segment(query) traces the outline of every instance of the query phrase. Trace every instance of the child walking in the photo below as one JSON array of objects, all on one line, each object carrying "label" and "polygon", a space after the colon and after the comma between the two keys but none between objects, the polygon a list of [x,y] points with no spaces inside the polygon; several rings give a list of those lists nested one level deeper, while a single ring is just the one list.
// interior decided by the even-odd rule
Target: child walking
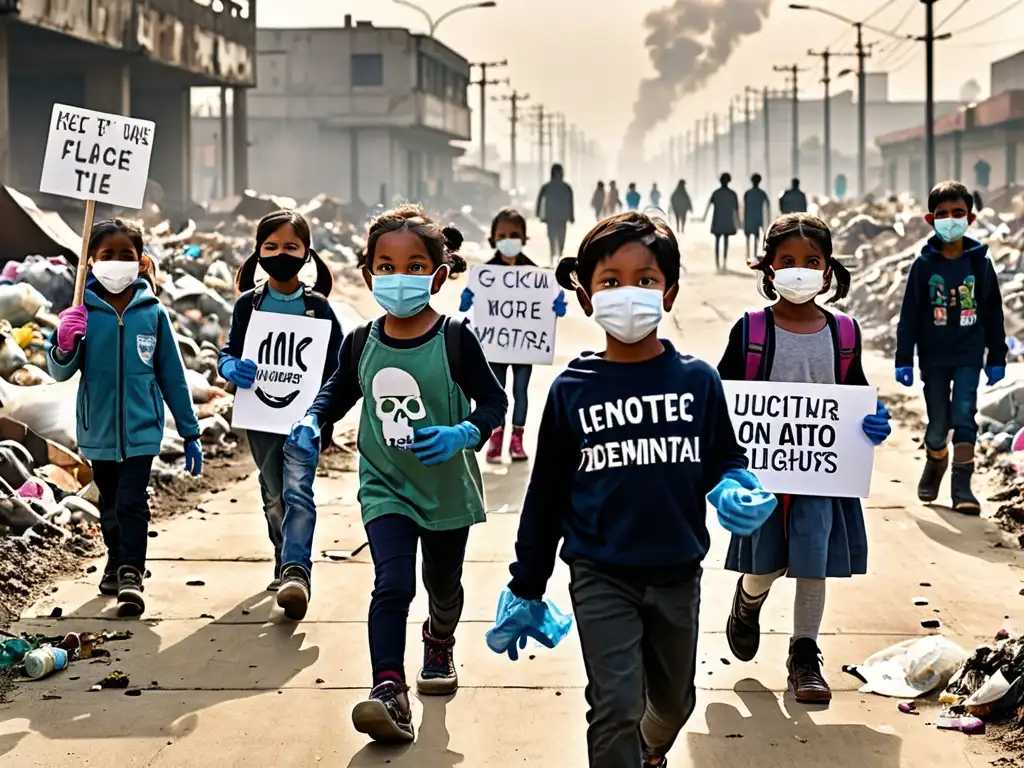
[{"label": "child walking", "polygon": [[437,313],[429,303],[451,274],[463,273],[467,264],[457,253],[463,238],[456,228],[439,228],[418,206],[402,206],[373,220],[361,264],[366,284],[386,314],[345,337],[338,372],[323,388],[308,413],[293,429],[288,444],[294,455],[314,456],[321,429],[341,419],[362,397],[363,404],[357,440],[360,457],[360,505],[376,573],[368,621],[373,683],[369,698],[356,706],[351,716],[356,729],[379,741],[411,741],[414,737],[404,662],[407,615],[416,590],[417,545],[422,546],[424,586],[429,598],[429,616],[423,625],[424,661],[416,681],[420,695],[446,695],[454,692],[459,684],[453,658],[454,634],[463,609],[462,568],[470,526],[485,521],[481,475],[473,451],[483,448],[492,432],[504,423],[508,403],[470,326]]},{"label": "child walking", "polygon": [[[630,768],[667,765],[666,755],[695,707],[695,673],[702,561],[707,552],[706,496],[718,507],[721,523],[730,531],[750,533],[776,504],[746,469],[747,459],[734,434],[721,382],[712,365],[680,352],[656,334],[664,312],[671,309],[679,293],[680,252],[668,224],[631,211],[599,223],[584,239],[577,258],[562,259],[557,272],[560,285],[575,292],[582,307],[606,332],[605,351],[576,358],[552,385],[542,419],[536,459],[523,508],[508,594],[502,596],[496,629],[518,618],[523,640],[530,635],[544,642],[546,623],[542,599],[553,570],[559,540],[564,537],[561,555],[571,568],[570,590],[588,678],[588,751],[590,768]],[[514,657],[516,637],[506,650]]]},{"label": "child walking", "polygon": [[[861,365],[860,330],[852,317],[823,310],[814,300],[836,283],[831,303],[844,298],[849,288],[850,274],[832,255],[831,233],[824,221],[804,213],[782,216],[773,223],[765,236],[765,253],[755,268],[761,272],[759,290],[769,300],[779,299],[773,307],[748,314],[734,326],[718,370],[723,380],[750,380],[793,383],[868,385]],[[743,574],[738,582],[726,631],[732,653],[743,662],[753,660],[760,644],[759,615],[773,582],[784,575],[797,580],[793,630],[789,648],[789,681],[798,702],[830,702],[832,693],[821,672],[821,657],[817,639],[824,608],[827,579],[867,573],[867,539],[860,499],[783,496],[770,519],[751,536],[732,536],[725,567]],[[864,418],[863,431],[877,446],[890,434],[889,415],[880,402],[876,414]]]},{"label": "child walking", "polygon": [[184,440],[185,469],[195,477],[202,473],[200,432],[175,335],[168,315],[154,293],[154,263],[145,255],[142,231],[118,218],[96,223],[89,236],[88,255],[90,269],[83,305],[64,310],[48,347],[47,362],[50,373],[57,381],[66,381],[81,371],[77,400],[77,441],[82,455],[90,461],[101,502],[101,527],[108,558],[98,587],[103,595],[117,596],[119,617],[137,617],[145,612],[143,579],[145,574],[150,514],[147,490],[154,457],[160,454],[165,422],[164,401],[170,407],[179,435]]},{"label": "child walking", "polygon": [[[527,242],[525,217],[515,208],[508,207],[500,210],[492,222],[489,243],[497,252],[486,264],[498,266],[538,266],[523,253],[523,246]],[[513,379],[513,398],[512,431],[509,448],[510,459],[515,463],[529,460],[522,443],[528,411],[528,392],[533,366],[526,364],[511,364]],[[501,463],[504,444],[504,425],[492,432],[485,459],[490,463]],[[505,388],[510,364],[490,362],[490,366],[501,387]],[[558,318],[564,317],[567,310],[564,291],[560,291],[553,301],[553,311]],[[460,298],[460,312],[468,312],[473,305],[474,293],[468,286],[463,291]]]},{"label": "child walking", "polygon": [[[327,319],[332,324],[323,374],[324,384],[337,370],[342,337],[340,325],[327,298],[333,290],[333,274],[312,247],[309,224],[301,214],[287,209],[267,214],[257,225],[255,250],[242,264],[236,273],[236,287],[241,293],[236,302],[226,342],[220,353],[218,372],[241,390],[253,387],[258,368],[254,361],[242,358],[245,338],[254,311]],[[284,499],[284,447],[287,435],[247,430],[248,443],[257,468],[270,541],[274,547],[275,563],[273,579],[266,589],[277,593],[277,602],[291,620],[301,620],[305,616],[311,594],[311,553],[316,515],[304,514],[305,508],[287,511]],[[299,280],[299,273],[310,260],[316,265],[316,282],[311,290]],[[256,266],[261,266],[267,276],[266,281],[255,286]],[[329,432],[321,445],[330,446]]]},{"label": "child walking", "polygon": [[985,245],[965,236],[975,217],[972,211],[973,197],[964,185],[949,180],[936,185],[929,195],[927,220],[937,233],[925,245],[909,272],[897,331],[896,380],[905,386],[913,385],[915,346],[922,379],[928,419],[925,440],[927,457],[918,488],[919,500],[933,503],[938,497],[940,484],[949,465],[949,441],[951,432],[953,447],[951,486],[953,509],[964,514],[980,515],[980,503],[971,489],[977,433],[976,415],[979,378],[983,367],[990,387],[1005,377],[1007,349],[1000,285]]}]

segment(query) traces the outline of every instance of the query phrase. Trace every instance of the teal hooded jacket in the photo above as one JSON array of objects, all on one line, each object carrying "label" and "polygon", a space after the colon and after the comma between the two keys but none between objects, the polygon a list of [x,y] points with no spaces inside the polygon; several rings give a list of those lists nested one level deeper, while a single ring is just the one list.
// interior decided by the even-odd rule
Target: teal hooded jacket
[{"label": "teal hooded jacket", "polygon": [[77,435],[80,452],[91,461],[121,461],[135,456],[159,456],[165,423],[164,401],[171,410],[180,436],[186,441],[197,439],[200,434],[183,363],[168,315],[143,278],[132,283],[136,293],[121,316],[92,290],[86,290],[85,299],[88,315],[86,335],[70,355],[56,348],[55,333],[47,351],[48,370],[56,380],[65,381],[81,370],[77,401]]}]

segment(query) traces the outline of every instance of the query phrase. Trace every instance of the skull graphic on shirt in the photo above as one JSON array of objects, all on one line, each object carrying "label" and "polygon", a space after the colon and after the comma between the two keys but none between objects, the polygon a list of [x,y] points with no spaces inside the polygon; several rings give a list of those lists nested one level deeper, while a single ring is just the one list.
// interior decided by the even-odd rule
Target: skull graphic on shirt
[{"label": "skull graphic on shirt", "polygon": [[426,414],[418,383],[409,373],[401,369],[388,367],[378,371],[372,381],[371,390],[375,405],[375,412],[381,423],[384,442],[389,446],[406,452],[412,446],[414,430],[410,423],[422,420]]}]

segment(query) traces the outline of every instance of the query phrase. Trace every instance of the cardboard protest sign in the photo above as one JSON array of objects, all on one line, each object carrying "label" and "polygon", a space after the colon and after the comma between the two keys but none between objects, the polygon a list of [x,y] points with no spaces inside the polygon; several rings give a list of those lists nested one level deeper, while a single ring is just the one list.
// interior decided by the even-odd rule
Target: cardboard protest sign
[{"label": "cardboard protest sign", "polygon": [[292,425],[304,416],[320,389],[331,330],[330,320],[257,311],[252,314],[246,334],[242,358],[255,361],[258,369],[253,387],[236,393],[232,424],[235,428],[255,430],[277,434],[288,434]]},{"label": "cardboard protest sign", "polygon": [[532,267],[510,267],[487,265],[474,266],[470,275],[470,287],[474,294],[473,327],[489,362],[551,365],[554,353],[556,319],[553,303],[558,292],[553,271]]},{"label": "cardboard protest sign", "polygon": [[862,430],[862,419],[876,410],[877,390],[871,387],[734,381],[723,381],[732,423],[739,442],[747,451],[751,471],[758,477],[765,489],[774,493],[815,496],[867,498],[870,492],[874,447]]}]

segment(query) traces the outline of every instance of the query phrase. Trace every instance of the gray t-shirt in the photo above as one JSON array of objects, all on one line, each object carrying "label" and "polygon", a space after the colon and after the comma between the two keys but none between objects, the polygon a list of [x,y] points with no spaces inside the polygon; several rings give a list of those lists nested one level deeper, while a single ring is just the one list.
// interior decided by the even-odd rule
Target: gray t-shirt
[{"label": "gray t-shirt", "polygon": [[835,355],[831,329],[826,325],[823,329],[813,334],[796,334],[775,326],[775,344],[770,381],[785,383],[835,384]]}]

